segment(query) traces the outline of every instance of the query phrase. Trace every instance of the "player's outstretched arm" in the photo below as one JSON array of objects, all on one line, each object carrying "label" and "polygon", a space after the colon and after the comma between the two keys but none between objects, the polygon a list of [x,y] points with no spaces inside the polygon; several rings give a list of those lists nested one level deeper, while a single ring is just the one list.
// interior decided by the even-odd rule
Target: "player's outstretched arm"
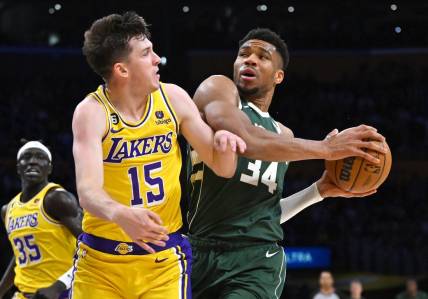
[{"label": "player's outstretched arm", "polygon": [[238,108],[239,98],[238,90],[232,80],[224,76],[214,75],[203,81],[196,91],[193,99],[199,110],[213,130],[227,130],[241,137],[247,143],[247,150],[243,155],[249,158],[270,161],[292,161],[314,159],[326,159],[331,160],[340,159],[349,156],[361,156],[376,164],[376,159],[366,153],[362,148],[368,148],[384,153],[383,148],[376,143],[364,140],[369,139],[384,141],[383,137],[374,128],[367,126],[361,126],[348,129],[328,140],[315,141],[297,138],[283,134],[279,135],[252,125],[247,115]]},{"label": "player's outstretched arm", "polygon": [[[15,266],[15,257],[13,256],[9,264],[0,281],[0,299],[3,298],[3,297],[6,293],[13,285],[14,280],[15,276],[14,268]],[[8,206],[9,205],[3,205],[1,209],[1,218],[3,222],[4,223],[5,223],[5,219]]]},{"label": "player's outstretched arm", "polygon": [[325,170],[322,177],[316,182],[309,187],[280,200],[281,212],[281,218],[280,222],[281,224],[287,221],[303,210],[312,205],[321,201],[327,197],[347,197],[345,198],[364,197],[376,193],[376,190],[358,194],[349,192],[342,190],[335,185],[328,176]]},{"label": "player's outstretched arm", "polygon": [[174,84],[165,84],[165,88],[179,119],[180,126],[180,130],[193,149],[195,149],[202,161],[206,164],[218,175],[224,177],[232,177],[235,173],[237,161],[236,151],[244,152],[246,147],[245,142],[239,137],[225,130],[219,130],[214,133],[210,127],[203,121],[197,108],[186,91]]},{"label": "player's outstretched arm", "polygon": [[102,141],[106,128],[106,116],[103,107],[95,99],[88,97],[78,105],[74,113],[72,126],[74,139],[73,146],[73,153],[75,162],[76,176],[76,182],[79,200],[81,206],[95,216],[118,224],[129,236],[136,243],[149,252],[153,253],[155,251],[145,242],[149,242],[159,246],[165,246],[165,242],[168,238],[167,233],[167,229],[162,225],[162,221],[157,214],[147,209],[139,207],[129,207],[121,204],[113,200],[103,188],[104,180],[102,146]]}]

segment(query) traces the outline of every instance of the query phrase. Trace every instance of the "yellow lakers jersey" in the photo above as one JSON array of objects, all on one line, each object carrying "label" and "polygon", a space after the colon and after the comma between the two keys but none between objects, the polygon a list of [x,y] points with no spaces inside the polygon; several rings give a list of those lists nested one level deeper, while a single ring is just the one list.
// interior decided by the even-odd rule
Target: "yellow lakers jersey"
[{"label": "yellow lakers jersey", "polygon": [[30,293],[34,293],[37,289],[49,286],[54,282],[65,272],[72,266],[74,253],[76,244],[76,240],[69,230],[62,225],[57,221],[48,216],[43,207],[44,198],[48,191],[54,188],[61,188],[59,184],[49,183],[42,190],[26,203],[20,201],[21,193],[14,197],[8,205],[5,220],[5,224],[9,239],[12,245],[16,261],[15,272],[15,284],[21,292]]},{"label": "yellow lakers jersey", "polygon": [[[126,206],[143,207],[151,210],[159,215],[170,233],[177,231],[182,225],[180,206],[181,189],[179,179],[181,167],[181,155],[177,137],[179,128],[176,116],[171,104],[162,86],[157,90],[149,95],[143,117],[136,123],[127,122],[121,116],[109,99],[108,92],[103,84],[96,91],[90,94],[105,108],[106,116],[106,131],[102,140],[104,175],[104,188],[112,199]],[[83,229],[86,233],[113,240],[129,242],[132,241],[117,224],[96,217],[85,210],[83,222]]]}]

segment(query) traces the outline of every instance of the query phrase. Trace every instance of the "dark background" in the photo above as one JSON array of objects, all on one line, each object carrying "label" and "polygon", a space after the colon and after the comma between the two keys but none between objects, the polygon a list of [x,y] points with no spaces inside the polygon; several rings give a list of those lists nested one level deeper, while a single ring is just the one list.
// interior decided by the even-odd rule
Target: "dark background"
[{"label": "dark background", "polygon": [[[346,294],[349,279],[361,278],[366,289],[366,298],[390,298],[403,289],[403,279],[409,276],[418,277],[421,288],[427,289],[428,254],[428,183],[427,138],[428,117],[428,1],[200,1],[41,1],[0,1],[0,105],[1,148],[0,171],[1,204],[5,204],[21,189],[15,168],[20,138],[41,139],[53,150],[54,171],[51,179],[75,193],[74,165],[71,150],[72,145],[71,120],[74,107],[102,81],[90,70],[81,54],[83,34],[94,20],[110,13],[134,10],[150,22],[155,52],[167,58],[167,64],[161,68],[161,81],[175,83],[185,88],[191,95],[202,80],[212,74],[230,75],[239,40],[253,27],[268,27],[280,33],[289,46],[291,58],[285,81],[277,90],[270,114],[292,129],[297,137],[320,140],[334,128],[342,129],[363,123],[377,127],[386,137],[393,154],[393,167],[389,178],[376,195],[362,199],[328,199],[304,211],[284,225],[284,246],[325,246],[332,249],[332,271],[336,278],[338,287]],[[319,270],[288,270],[283,299],[308,299],[317,288]],[[285,181],[286,196],[309,185],[321,175],[323,161],[292,162]],[[0,238],[1,245],[0,274],[4,270],[10,258],[11,250],[4,230]]]}]

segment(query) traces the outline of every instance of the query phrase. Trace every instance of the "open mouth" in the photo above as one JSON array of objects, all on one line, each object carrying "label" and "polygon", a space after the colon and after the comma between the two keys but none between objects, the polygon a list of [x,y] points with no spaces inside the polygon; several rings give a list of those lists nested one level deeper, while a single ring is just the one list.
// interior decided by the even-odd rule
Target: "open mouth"
[{"label": "open mouth", "polygon": [[245,68],[247,69],[243,69],[240,73],[240,75],[243,79],[247,79],[249,80],[254,79],[256,77],[256,73],[253,69],[249,68]]},{"label": "open mouth", "polygon": [[40,173],[41,172],[37,169],[31,168],[29,170],[28,168],[25,172],[25,174],[30,175],[39,175]]}]

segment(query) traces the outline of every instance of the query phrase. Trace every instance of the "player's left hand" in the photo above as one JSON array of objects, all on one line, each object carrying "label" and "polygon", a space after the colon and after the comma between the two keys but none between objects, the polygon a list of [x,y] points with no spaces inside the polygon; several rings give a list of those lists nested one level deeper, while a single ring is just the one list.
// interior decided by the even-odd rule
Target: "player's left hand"
[{"label": "player's left hand", "polygon": [[368,192],[362,193],[353,193],[346,191],[343,190],[337,187],[327,174],[327,170],[326,172],[325,170],[322,176],[316,183],[320,194],[323,198],[330,197],[344,197],[348,198],[357,197],[363,197],[371,195],[377,192],[377,190],[372,190]]},{"label": "player's left hand", "polygon": [[228,131],[224,130],[220,130],[215,132],[214,137],[214,149],[220,152],[225,152],[230,146],[230,149],[235,153],[237,148],[240,153],[244,153],[246,149],[246,144],[244,140],[238,136]]},{"label": "player's left hand", "polygon": [[57,281],[48,287],[38,289],[31,299],[58,299],[62,292],[63,292],[67,289],[66,288],[65,284],[60,281]]}]

